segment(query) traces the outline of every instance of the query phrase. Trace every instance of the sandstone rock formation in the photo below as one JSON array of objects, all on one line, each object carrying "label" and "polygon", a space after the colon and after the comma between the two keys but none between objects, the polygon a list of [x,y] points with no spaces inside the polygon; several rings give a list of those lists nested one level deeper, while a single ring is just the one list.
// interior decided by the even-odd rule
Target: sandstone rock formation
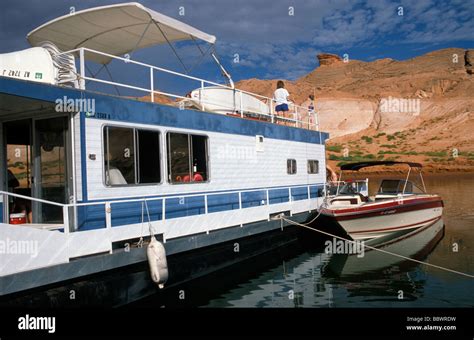
[{"label": "sandstone rock formation", "polygon": [[342,62],[342,60],[338,55],[325,53],[323,54],[318,54],[317,56],[320,66],[328,66],[333,65],[333,64]]},{"label": "sandstone rock formation", "polygon": [[471,75],[474,73],[474,50],[466,50],[465,55],[464,54],[466,72]]},{"label": "sandstone rock formation", "polygon": [[[381,159],[389,159],[421,161],[435,169],[459,169],[463,166],[474,170],[474,77],[472,77],[474,61],[474,51],[457,48],[450,48],[431,52],[408,60],[398,61],[387,58],[369,62],[351,60],[346,63],[338,56],[327,54],[317,55],[321,66],[295,81],[285,82],[292,100],[307,107],[309,94],[314,94],[316,98],[316,109],[319,113],[321,129],[330,133],[331,139],[327,144],[349,147],[352,151]],[[237,83],[235,87],[271,97],[276,87],[276,80],[249,79]],[[416,104],[416,109],[406,110],[399,110],[400,105],[392,105],[392,109],[383,109],[381,104],[390,100],[396,102],[409,101]],[[452,157],[456,150],[461,153],[461,157]],[[331,160],[333,166],[337,165],[338,160]]]}]

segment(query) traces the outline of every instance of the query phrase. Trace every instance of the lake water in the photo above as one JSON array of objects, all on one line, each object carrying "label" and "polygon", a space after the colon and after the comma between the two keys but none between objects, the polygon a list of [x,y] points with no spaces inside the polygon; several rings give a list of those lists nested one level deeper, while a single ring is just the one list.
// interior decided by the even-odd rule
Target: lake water
[{"label": "lake water", "polygon": [[[314,232],[314,241],[310,247],[302,248],[295,245],[269,253],[264,256],[230,268],[168,292],[159,304],[169,307],[343,307],[474,307],[474,279],[435,268],[398,259],[390,255],[372,252],[363,259],[336,257],[324,252],[324,240]],[[444,201],[444,236],[442,232],[442,223],[392,246],[386,250],[410,254],[423,261],[465,273],[474,274],[474,174],[432,175],[424,178],[429,192],[440,194]],[[139,305],[154,305],[154,297],[142,301]],[[179,292],[187,294],[185,299],[178,299]]]}]

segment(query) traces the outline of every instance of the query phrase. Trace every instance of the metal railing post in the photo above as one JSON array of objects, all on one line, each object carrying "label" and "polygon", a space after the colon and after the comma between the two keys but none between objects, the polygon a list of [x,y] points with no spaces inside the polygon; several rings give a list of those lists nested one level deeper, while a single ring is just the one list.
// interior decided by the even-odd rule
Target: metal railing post
[{"label": "metal railing post", "polygon": [[298,107],[295,104],[295,127],[298,127],[299,119]]},{"label": "metal railing post", "polygon": [[9,198],[7,194],[3,194],[2,196],[3,202],[3,221],[0,221],[9,224]]},{"label": "metal railing post", "polygon": [[202,101],[202,94],[204,90],[204,81],[201,80],[201,86],[199,94],[199,101],[201,105],[201,110],[203,111],[205,110],[204,105]]},{"label": "metal railing post", "polygon": [[154,68],[150,67],[150,82],[151,98],[151,102],[154,102],[154,78],[153,69]]},{"label": "metal railing post", "polygon": [[79,83],[80,89],[85,90],[85,63],[84,48],[80,48],[79,54],[80,56],[80,79]]},{"label": "metal railing post", "polygon": [[238,194],[239,198],[239,209],[242,209],[242,196],[240,190]]},{"label": "metal railing post", "polygon": [[271,121],[273,123],[275,123],[275,115],[273,103],[273,99],[269,98],[270,107]]},{"label": "metal railing post", "polygon": [[166,199],[164,197],[162,200],[162,221],[164,222],[166,218],[166,201],[165,203]]},{"label": "metal railing post", "polygon": [[239,91],[240,103],[240,112],[242,119],[243,117],[243,100],[242,91]]},{"label": "metal railing post", "polygon": [[70,231],[69,211],[69,206],[67,205],[66,205],[62,207],[63,213],[64,232],[65,235],[68,235]]},{"label": "metal railing post", "polygon": [[111,218],[111,206],[110,202],[105,202],[105,211],[106,225],[106,229],[111,229],[112,225]]}]

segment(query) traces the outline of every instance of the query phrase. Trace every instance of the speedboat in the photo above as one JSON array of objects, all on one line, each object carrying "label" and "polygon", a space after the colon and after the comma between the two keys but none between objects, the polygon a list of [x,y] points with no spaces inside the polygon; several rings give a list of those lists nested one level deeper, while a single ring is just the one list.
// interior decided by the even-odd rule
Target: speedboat
[{"label": "speedboat", "polygon": [[[326,200],[321,209],[321,214],[336,222],[354,240],[366,241],[392,234],[428,226],[433,224],[442,218],[443,202],[439,195],[427,193],[421,172],[422,165],[418,163],[387,161],[376,161],[346,164],[341,166],[341,174],[337,184],[326,190]],[[368,180],[363,181],[366,185],[360,185],[360,181],[342,181],[342,172],[347,171],[358,171],[367,167],[380,166],[391,166],[398,165],[408,166],[408,173],[405,179],[383,179],[375,195],[368,196]],[[411,172],[418,171],[420,183],[409,180]]]}]

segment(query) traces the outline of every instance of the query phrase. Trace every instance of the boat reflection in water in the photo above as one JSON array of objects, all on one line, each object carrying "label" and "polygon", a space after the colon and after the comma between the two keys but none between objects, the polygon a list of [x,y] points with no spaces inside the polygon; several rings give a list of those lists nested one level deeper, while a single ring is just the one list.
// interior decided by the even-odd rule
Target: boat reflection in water
[{"label": "boat reflection in water", "polygon": [[[409,260],[375,250],[366,249],[363,258],[356,255],[328,254],[321,249],[301,254],[257,277],[228,290],[218,298],[210,301],[206,306],[211,307],[359,307],[369,306],[378,307],[402,306],[397,303],[416,300],[423,295],[423,279],[417,278],[413,271],[419,264]],[[382,250],[422,261],[432,252],[444,234],[444,224],[442,219],[430,225],[416,230],[380,239],[372,246]],[[399,294],[403,290],[403,297]]]},{"label": "boat reflection in water", "polygon": [[[400,256],[421,260],[431,252],[444,235],[444,224],[442,219],[440,219],[433,224],[414,230],[404,231],[395,235],[391,235],[374,240],[375,242],[367,242],[364,244],[377,249],[366,248],[361,256],[354,254],[349,255],[345,254],[334,254],[324,269],[328,275],[333,274],[344,277],[352,275],[366,275],[370,273],[392,268],[393,266],[408,267],[416,265],[416,263]],[[388,253],[400,255],[396,256]]]}]

